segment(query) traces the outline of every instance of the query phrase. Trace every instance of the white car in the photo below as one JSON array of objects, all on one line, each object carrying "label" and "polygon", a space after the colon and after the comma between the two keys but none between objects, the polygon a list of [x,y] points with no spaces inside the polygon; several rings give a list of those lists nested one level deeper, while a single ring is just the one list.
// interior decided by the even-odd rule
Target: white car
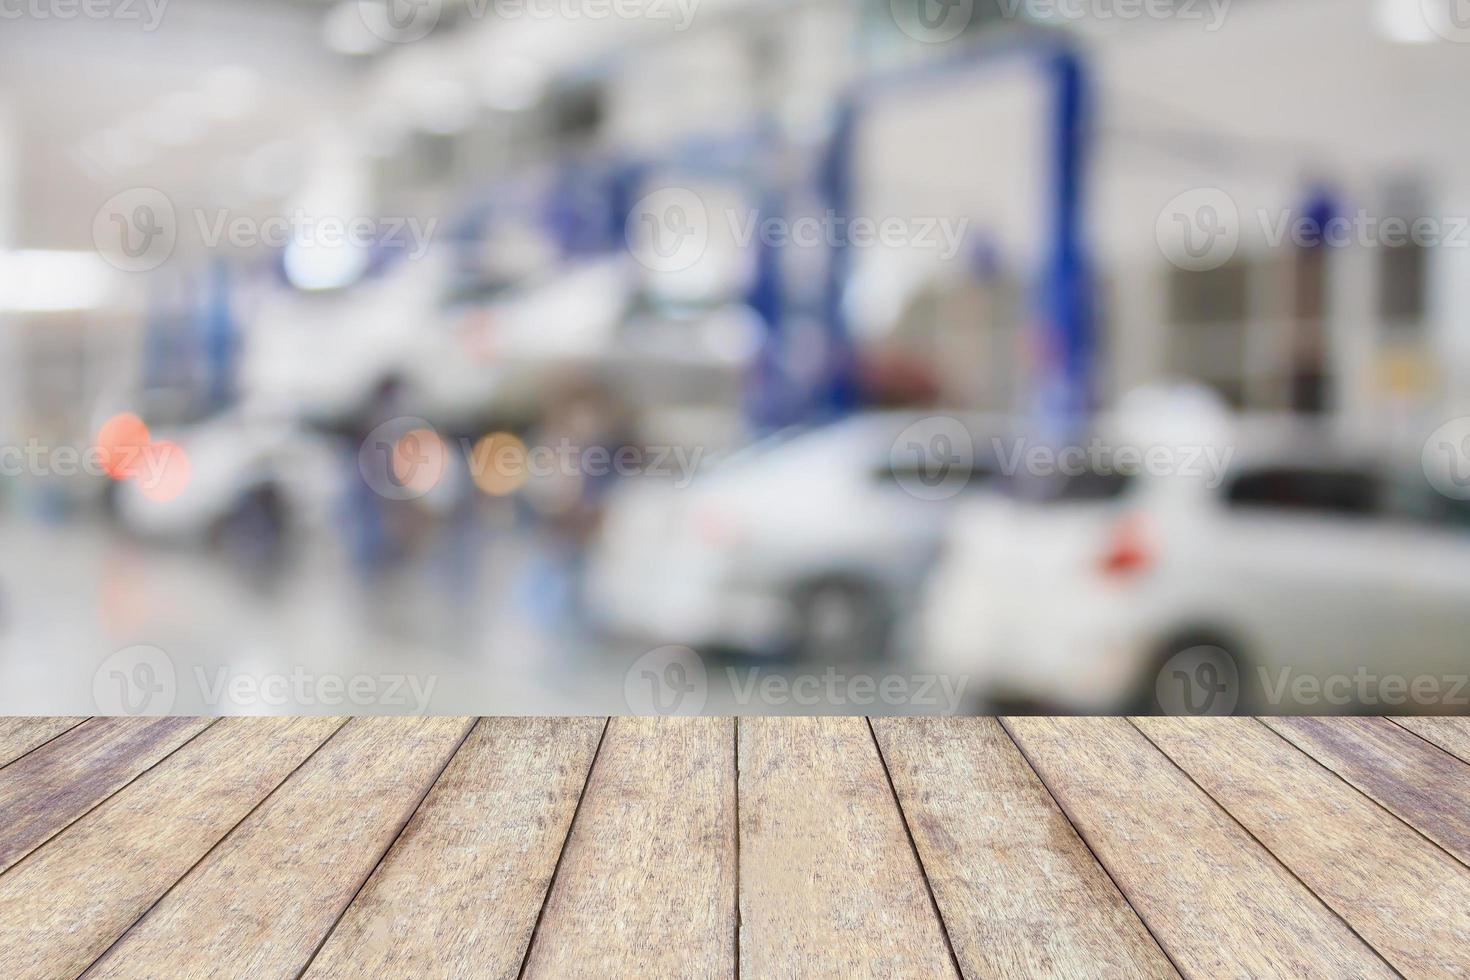
[{"label": "white car", "polygon": [[[919,620],[924,655],[937,670],[971,677],[971,692],[984,691],[991,702],[1083,711],[1139,710],[1178,713],[1451,707],[1470,690],[1453,690],[1470,665],[1470,506],[1434,493],[1419,467],[1391,467],[1379,455],[1333,452],[1314,439],[1305,445],[1236,453],[1221,473],[1184,475],[1099,469],[1019,483],[1014,494],[977,503],[957,516],[943,561],[930,581]],[[1417,680],[1425,686],[1418,695],[1402,690]]]},{"label": "white car", "polygon": [[[629,480],[612,498],[589,564],[588,597],[595,616],[609,630],[658,642],[760,654],[789,654],[818,659],[870,660],[884,653],[894,624],[912,605],[923,577],[932,565],[953,502],[984,488],[993,470],[966,458],[952,473],[909,451],[916,442],[928,447],[932,437],[953,438],[958,419],[873,412],[827,426],[774,436],[699,474],[687,487],[641,479]],[[966,420],[978,432],[984,422]],[[976,436],[971,445],[989,445]]]},{"label": "white car", "polygon": [[[345,459],[331,441],[284,417],[236,409],[188,421],[144,408],[144,420],[152,422],[152,439],[174,443],[186,459],[149,455],[137,478],[112,483],[113,505],[121,525],[140,537],[179,542],[204,542],[231,547],[270,550],[282,545],[293,530],[327,526],[354,461]],[[158,493],[160,474],[150,470],[167,464],[174,479],[165,494]],[[162,400],[151,394],[141,399],[157,408]]]}]

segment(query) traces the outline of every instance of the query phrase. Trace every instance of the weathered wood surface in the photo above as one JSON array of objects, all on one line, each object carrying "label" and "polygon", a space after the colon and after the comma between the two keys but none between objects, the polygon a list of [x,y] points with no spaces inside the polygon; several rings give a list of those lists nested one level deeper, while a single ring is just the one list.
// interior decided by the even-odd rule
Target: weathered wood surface
[{"label": "weathered wood surface", "polygon": [[340,726],[343,719],[321,718],[280,719],[226,718],[211,727],[86,815],[63,833],[0,876],[0,977],[77,976]]},{"label": "weathered wood surface", "polygon": [[1183,973],[1203,977],[1393,977],[1393,971],[1344,922],[1124,718],[1084,719],[1010,718],[1006,726],[1086,840]]},{"label": "weathered wood surface", "polygon": [[482,720],[356,899],[309,969],[308,977],[515,977],[520,967],[606,722],[602,719],[486,719]]},{"label": "weathered wood surface", "polygon": [[1157,976],[1470,976],[1470,771],[1463,719],[820,719],[94,718],[0,720],[0,738],[18,755],[0,769],[0,977],[322,977],[805,976]]},{"label": "weathered wood surface", "polygon": [[80,724],[0,769],[0,872],[6,869],[103,800],[210,725],[211,719],[185,718],[98,718]]},{"label": "weathered wood surface", "polygon": [[1470,976],[1470,877],[1454,858],[1254,719],[1139,718],[1136,725],[1403,975],[1415,977]]},{"label": "weathered wood surface", "polygon": [[945,936],[865,718],[753,718],[740,720],[740,870],[741,974],[749,976],[953,976],[955,972]]},{"label": "weathered wood surface", "polygon": [[732,976],[734,971],[736,895],[734,721],[727,718],[656,719],[613,718],[606,732],[530,948],[525,972],[528,977],[602,977],[635,975],[683,977]]},{"label": "weathered wood surface", "polygon": [[874,718],[872,724],[962,968],[967,976],[1173,977],[1178,974],[998,723],[994,719]]},{"label": "weathered wood surface", "polygon": [[294,977],[305,965],[409,818],[468,730],[471,720],[455,718],[361,718],[350,721],[156,904],[87,972],[90,977]]}]

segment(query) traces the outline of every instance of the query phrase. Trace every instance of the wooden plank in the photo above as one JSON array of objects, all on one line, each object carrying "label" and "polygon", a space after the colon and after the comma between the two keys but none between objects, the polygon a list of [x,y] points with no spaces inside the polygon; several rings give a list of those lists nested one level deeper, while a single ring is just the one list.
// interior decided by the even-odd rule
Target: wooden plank
[{"label": "wooden plank", "polygon": [[953,976],[955,971],[946,939],[865,719],[850,718],[757,718],[740,720],[740,968],[747,976]]},{"label": "wooden plank", "polygon": [[341,718],[225,718],[194,739],[0,876],[0,976],[14,978],[76,976],[101,953],[344,722]]},{"label": "wooden plank", "polygon": [[170,717],[160,718],[97,717],[79,725],[0,769],[0,872],[7,868],[210,725],[211,719]]},{"label": "wooden plank", "polygon": [[472,725],[470,718],[353,718],[173,888],[87,972],[88,977],[158,977],[163,976],[286,977],[298,974],[401,829]]},{"label": "wooden plank", "polygon": [[995,719],[873,718],[873,726],[963,973],[968,977],[997,976],[1176,977],[1177,973]]},{"label": "wooden plank", "polygon": [[1262,718],[1265,723],[1314,758],[1465,862],[1470,863],[1470,810],[1464,803],[1470,799],[1470,765],[1384,718],[1367,717],[1317,718]]},{"label": "wooden plank", "polygon": [[1003,722],[1078,830],[1180,970],[1188,976],[1231,977],[1289,976],[1327,978],[1393,976],[1391,969],[1334,914],[1125,719],[1007,718]]},{"label": "wooden plank", "polygon": [[486,718],[480,722],[333,932],[307,973],[311,977],[515,977],[523,960],[606,721],[592,718]]},{"label": "wooden plank", "polygon": [[1248,718],[1138,718],[1135,724],[1406,977],[1470,976],[1470,873],[1450,856],[1256,720]]},{"label": "wooden plank", "polygon": [[610,722],[531,944],[525,971],[528,977],[678,976],[693,977],[731,976],[735,967],[735,898],[736,892],[734,722],[727,718],[615,718]]},{"label": "wooden plank", "polygon": [[85,721],[85,717],[0,717],[0,768],[6,765],[55,737]]},{"label": "wooden plank", "polygon": [[1470,718],[1456,717],[1395,717],[1390,720],[1466,762],[1470,762]]}]

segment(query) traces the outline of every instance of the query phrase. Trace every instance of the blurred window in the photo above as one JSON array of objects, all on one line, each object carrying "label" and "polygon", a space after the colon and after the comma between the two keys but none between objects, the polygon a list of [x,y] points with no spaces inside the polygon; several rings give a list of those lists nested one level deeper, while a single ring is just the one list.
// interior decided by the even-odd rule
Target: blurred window
[{"label": "blurred window", "polygon": [[[927,460],[910,463],[900,463],[879,466],[874,473],[874,479],[878,482],[906,488],[915,484],[926,485],[932,481],[940,480],[946,475],[941,469],[938,473],[933,463]],[[992,483],[997,475],[994,470],[978,464],[969,466],[969,476],[964,489],[976,489]]]},{"label": "blurred window", "polygon": [[1377,475],[1363,469],[1349,468],[1320,469],[1293,467],[1275,467],[1244,472],[1231,483],[1227,492],[1228,503],[1234,508],[1277,509],[1358,517],[1376,515],[1382,513],[1383,499],[1381,483]]},{"label": "blurred window", "polygon": [[1239,262],[1227,264],[1211,270],[1199,271],[1173,268],[1168,281],[1168,305],[1170,321],[1180,325],[1190,325],[1241,321],[1246,318],[1250,266]]},{"label": "blurred window", "polygon": [[1120,498],[1134,485],[1135,474],[1116,470],[1088,467],[1084,472],[1042,477],[1030,476],[1018,477],[1012,488],[1016,496],[1035,502],[1064,503],[1103,502]]},{"label": "blurred window", "polygon": [[1391,327],[1412,327],[1421,321],[1425,313],[1425,290],[1427,249],[1411,242],[1403,244],[1383,247],[1379,250],[1381,266],[1380,316]]},{"label": "blurred window", "polygon": [[1247,351],[1247,335],[1251,265],[1236,262],[1212,270],[1198,271],[1172,268],[1167,278],[1167,308],[1171,330],[1168,347],[1170,373],[1195,379],[1210,386],[1232,406],[1239,407],[1244,404]]}]

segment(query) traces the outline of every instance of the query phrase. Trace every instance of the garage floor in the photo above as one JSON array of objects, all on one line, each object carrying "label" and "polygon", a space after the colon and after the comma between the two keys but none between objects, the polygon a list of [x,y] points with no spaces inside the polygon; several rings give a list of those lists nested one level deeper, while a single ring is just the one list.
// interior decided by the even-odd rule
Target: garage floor
[{"label": "garage floor", "polygon": [[1140,976],[1449,976],[1470,972],[1470,723],[1462,719],[869,719],[123,718],[0,719],[0,974],[7,977],[136,976],[811,976]]}]

